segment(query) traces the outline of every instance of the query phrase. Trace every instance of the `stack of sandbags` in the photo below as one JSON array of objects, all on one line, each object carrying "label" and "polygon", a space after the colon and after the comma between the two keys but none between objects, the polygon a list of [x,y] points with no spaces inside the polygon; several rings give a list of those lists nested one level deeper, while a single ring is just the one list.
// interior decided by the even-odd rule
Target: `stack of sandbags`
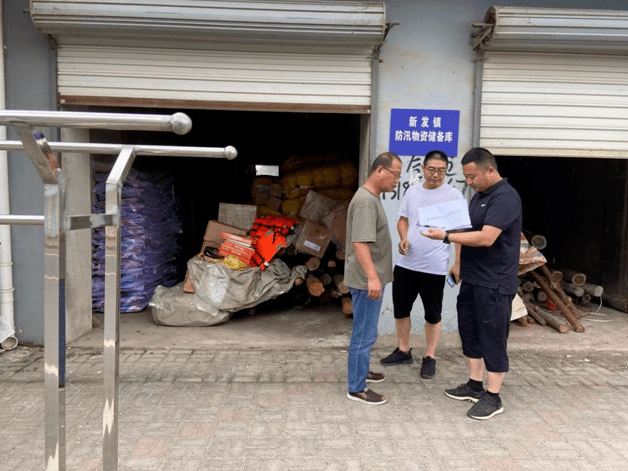
[{"label": "stack of sandbags", "polygon": [[[143,310],[148,304],[156,287],[160,285],[168,287],[173,286],[177,280],[176,257],[180,249],[176,239],[181,229],[172,192],[174,179],[171,175],[160,172],[142,172],[132,168],[122,189],[121,263],[120,312],[135,312]],[[105,263],[105,228],[94,229],[92,240],[93,250],[93,276],[92,289],[94,310],[102,312],[104,307]],[[103,213],[105,209],[106,173],[95,173],[96,183],[93,190],[97,200],[93,206],[94,213]]]},{"label": "stack of sandbags", "polygon": [[320,156],[298,157],[290,157],[282,166],[282,173],[281,184],[283,189],[284,199],[281,206],[281,213],[287,216],[294,217],[298,215],[307,195],[309,190],[313,190],[322,195],[337,201],[349,201],[355,192],[358,181],[358,168],[353,162],[336,154]]},{"label": "stack of sandbags", "polygon": [[268,215],[281,215],[280,210],[282,204],[283,194],[282,186],[279,179],[275,177],[265,176],[257,176],[252,183],[251,192],[253,203],[258,207],[257,214],[260,217]]}]

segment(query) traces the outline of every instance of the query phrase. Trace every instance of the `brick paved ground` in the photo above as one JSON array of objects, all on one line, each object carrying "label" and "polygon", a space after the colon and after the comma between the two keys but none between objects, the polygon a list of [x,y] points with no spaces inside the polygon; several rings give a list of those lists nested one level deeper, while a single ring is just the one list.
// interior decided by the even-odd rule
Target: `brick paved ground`
[{"label": "brick paved ground", "polygon": [[[450,400],[442,391],[466,380],[466,371],[460,351],[446,350],[439,357],[436,379],[420,380],[417,364],[373,369],[387,373],[387,381],[372,388],[389,396],[389,404],[373,407],[346,400],[346,352],[336,347],[314,350],[246,350],[223,352],[208,350],[125,350],[121,351],[119,461],[121,470],[150,470],[189,471],[217,469],[234,470],[374,470],[628,470],[628,352],[552,352],[518,351],[511,354],[511,369],[502,391],[505,413],[487,422],[470,420],[465,414],[471,403]],[[43,350],[23,347],[0,354],[0,461],[3,469],[25,471],[44,469]],[[102,469],[102,354],[96,349],[70,348],[67,357],[67,469],[86,471]],[[373,363],[390,352],[375,348]]]}]

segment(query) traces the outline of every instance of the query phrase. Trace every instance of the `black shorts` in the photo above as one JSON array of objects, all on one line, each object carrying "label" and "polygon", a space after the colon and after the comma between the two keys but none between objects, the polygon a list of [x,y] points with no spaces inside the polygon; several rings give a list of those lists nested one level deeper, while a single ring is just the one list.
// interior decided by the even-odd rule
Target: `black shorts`
[{"label": "black shorts", "polygon": [[400,319],[409,317],[414,303],[418,295],[420,295],[423,305],[425,313],[425,319],[427,323],[436,324],[441,321],[443,294],[446,276],[444,275],[437,275],[414,271],[398,266],[394,266],[394,279],[392,288],[392,292],[394,307],[394,315],[395,319]]},{"label": "black shorts", "polygon": [[463,353],[466,357],[476,359],[483,358],[487,371],[498,373],[507,372],[510,368],[506,349],[513,301],[514,295],[500,294],[498,290],[470,284],[463,281],[457,298],[458,328],[462,342]]}]

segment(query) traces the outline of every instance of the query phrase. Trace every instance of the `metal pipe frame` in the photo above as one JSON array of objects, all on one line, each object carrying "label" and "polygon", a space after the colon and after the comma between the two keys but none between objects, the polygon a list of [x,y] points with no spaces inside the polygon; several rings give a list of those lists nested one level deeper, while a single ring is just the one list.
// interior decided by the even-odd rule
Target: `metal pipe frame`
[{"label": "metal pipe frame", "polygon": [[31,215],[0,215],[0,225],[44,225],[45,221],[45,216]]},{"label": "metal pipe frame", "polygon": [[45,414],[45,462],[47,471],[64,470],[66,460],[65,415],[65,332],[60,332],[60,326],[65,326],[65,312],[61,312],[60,307],[65,302],[59,297],[64,296],[65,264],[64,235],[62,224],[65,212],[65,180],[62,170],[56,167],[56,157],[52,156],[52,163],[48,157],[49,149],[45,139],[35,139],[34,132],[30,126],[23,124],[16,124],[16,131],[32,161],[44,185],[44,364]]},{"label": "metal pipe frame", "polygon": [[[237,158],[237,151],[234,147],[230,146],[223,148],[196,147],[184,146],[165,146],[133,145],[134,151],[136,156],[156,156],[179,157],[212,158],[224,158],[231,160]],[[126,145],[120,144],[82,143],[57,142],[47,142],[52,152],[64,152],[119,155]],[[0,141],[0,150],[18,151],[22,151],[26,150],[24,144],[20,141]]]},{"label": "metal pipe frame", "polygon": [[[50,149],[45,148],[41,145],[45,141],[38,142],[35,138],[33,130],[30,126],[24,125],[16,125],[15,130],[23,144],[25,150],[31,157],[31,159],[41,179],[44,184],[56,184],[58,183],[55,171],[51,166],[46,157],[47,151]],[[54,157],[56,162],[56,157]]]},{"label": "metal pipe frame", "polygon": [[45,214],[44,235],[44,316],[45,327],[44,336],[44,378],[45,400],[45,457],[46,471],[65,470],[65,388],[60,375],[61,369],[65,369],[65,365],[61,365],[59,318],[66,313],[60,313],[59,307],[60,281],[65,276],[61,272],[60,256],[62,239],[60,234],[62,205],[65,181],[61,179],[60,183],[45,183],[44,188]]},{"label": "metal pipe frame", "polygon": [[68,216],[66,215],[64,223],[64,229],[67,231],[83,229],[91,229],[100,227],[111,226],[118,224],[120,224],[120,216],[111,214],[90,214],[88,215],[84,215]]},{"label": "metal pipe frame", "polygon": [[118,427],[119,405],[119,355],[120,283],[121,271],[120,264],[122,187],[135,158],[135,154],[132,147],[126,147],[120,154],[106,182],[106,191],[105,214],[118,217],[116,223],[105,227],[105,298],[104,355],[104,377],[105,401],[103,413],[103,471],[114,471],[118,469]]},{"label": "metal pipe frame", "polygon": [[[45,471],[66,471],[65,334],[65,231],[105,227],[105,322],[103,362],[104,376],[103,384],[105,397],[103,413],[103,471],[118,471],[119,364],[121,223],[122,188],[136,156],[141,155],[183,157],[236,158],[237,152],[234,147],[212,148],[131,145],[75,143],[48,143],[45,138],[35,136],[33,126],[55,126],[166,131],[184,134],[191,129],[191,120],[181,112],[170,116],[98,113],[22,111],[0,111],[0,124],[15,126],[20,141],[0,141],[0,149],[27,151],[44,185],[44,216],[0,215],[0,224],[19,225],[44,225],[44,318],[45,324],[44,345],[45,427]],[[53,152],[81,152],[119,155],[106,182],[105,214],[65,215],[66,181]]]},{"label": "metal pipe frame", "polygon": [[186,134],[191,130],[192,124],[191,119],[183,113],[176,113],[172,115],[149,115],[118,113],[46,111],[0,110],[0,125],[24,125],[48,127],[66,127],[98,129],[155,131],[169,131],[182,135]]}]

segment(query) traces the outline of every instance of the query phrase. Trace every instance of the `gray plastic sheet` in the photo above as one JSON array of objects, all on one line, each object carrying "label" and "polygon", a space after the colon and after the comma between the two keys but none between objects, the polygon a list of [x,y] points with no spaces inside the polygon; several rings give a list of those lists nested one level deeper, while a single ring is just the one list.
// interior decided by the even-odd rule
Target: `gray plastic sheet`
[{"label": "gray plastic sheet", "polygon": [[0,343],[1,343],[8,338],[14,335],[15,333],[13,329],[7,324],[0,320]]},{"label": "gray plastic sheet", "polygon": [[157,287],[149,304],[155,323],[168,326],[206,326],[217,325],[228,321],[235,312],[252,307],[285,293],[291,289],[297,277],[304,277],[307,271],[305,266],[296,266],[292,270],[282,261],[276,258],[264,272],[259,268],[249,268],[242,270],[233,270],[219,263],[207,261],[197,258],[192,258],[187,263],[191,281],[195,288],[195,293],[184,293],[183,282],[171,288]]}]

